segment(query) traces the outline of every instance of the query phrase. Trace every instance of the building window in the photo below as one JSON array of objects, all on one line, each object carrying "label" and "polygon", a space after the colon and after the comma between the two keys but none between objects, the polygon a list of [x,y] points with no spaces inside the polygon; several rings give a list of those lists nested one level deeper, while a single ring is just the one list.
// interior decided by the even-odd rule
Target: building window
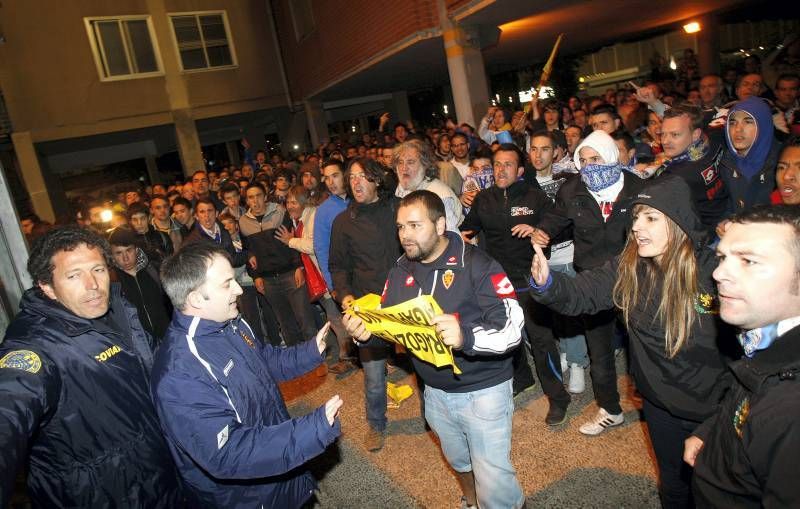
[{"label": "building window", "polygon": [[180,57],[182,69],[186,71],[232,67],[237,65],[232,41],[225,12],[204,12],[200,13],[182,13],[169,15],[172,24],[174,37]]},{"label": "building window", "polygon": [[315,30],[315,22],[311,0],[290,0],[289,3],[296,39],[299,43]]},{"label": "building window", "polygon": [[154,34],[149,16],[120,16],[118,17],[88,18],[84,19],[100,77],[105,81],[162,75],[160,58],[153,44]]}]

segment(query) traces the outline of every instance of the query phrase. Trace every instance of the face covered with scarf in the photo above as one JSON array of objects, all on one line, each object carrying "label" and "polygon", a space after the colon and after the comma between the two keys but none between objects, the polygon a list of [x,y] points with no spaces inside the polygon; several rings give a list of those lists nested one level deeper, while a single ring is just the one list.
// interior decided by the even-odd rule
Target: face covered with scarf
[{"label": "face covered with scarf", "polygon": [[728,148],[742,174],[749,178],[759,172],[765,163],[774,139],[774,133],[770,108],[763,99],[754,96],[737,103],[731,108],[727,116],[728,122],[726,132],[726,140]]},{"label": "face covered with scarf", "polygon": [[576,149],[574,155],[575,166],[580,170],[581,179],[590,191],[599,192],[614,184],[619,180],[623,166],[618,162],[619,154],[617,146],[609,134],[600,130],[592,132]]}]

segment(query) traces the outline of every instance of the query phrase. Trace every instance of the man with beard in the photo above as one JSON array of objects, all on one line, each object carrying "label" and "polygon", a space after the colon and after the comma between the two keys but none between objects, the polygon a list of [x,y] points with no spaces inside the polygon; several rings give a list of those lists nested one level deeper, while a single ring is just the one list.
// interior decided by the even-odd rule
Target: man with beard
[{"label": "man with beard", "polygon": [[47,232],[33,245],[27,268],[36,286],[26,291],[20,304],[21,310],[9,326],[0,349],[0,479],[0,507],[8,507],[17,473],[28,463],[28,493],[35,507],[103,507],[164,508],[181,507],[179,479],[162,434],[150,396],[149,374],[153,361],[153,341],[141,325],[135,308],[122,297],[119,286],[111,283],[108,270],[111,258],[108,242],[89,230],[70,225]]},{"label": "man with beard", "polygon": [[455,232],[463,219],[461,202],[452,190],[438,178],[439,172],[433,151],[428,144],[417,140],[410,140],[395,146],[392,164],[398,179],[398,184],[395,194],[399,199],[416,190],[430,190],[439,196],[445,205],[447,213],[447,228]]},{"label": "man with beard", "polygon": [[[483,251],[465,243],[457,233],[447,231],[444,204],[436,194],[425,190],[412,192],[401,200],[397,213],[397,230],[404,254],[388,274],[382,302],[384,306],[391,306],[425,294],[433,296],[444,312],[432,320],[442,343],[452,349],[455,361],[462,372],[458,377],[450,369],[441,369],[412,357],[415,371],[425,384],[425,418],[439,438],[444,456],[455,472],[463,493],[462,507],[524,507],[525,500],[510,459],[513,408],[512,389],[513,368],[509,351],[519,346],[524,318],[511,283],[500,265]],[[368,341],[370,336],[359,318],[345,316],[344,323],[351,335],[360,341]],[[375,338],[370,343],[383,341]]]}]

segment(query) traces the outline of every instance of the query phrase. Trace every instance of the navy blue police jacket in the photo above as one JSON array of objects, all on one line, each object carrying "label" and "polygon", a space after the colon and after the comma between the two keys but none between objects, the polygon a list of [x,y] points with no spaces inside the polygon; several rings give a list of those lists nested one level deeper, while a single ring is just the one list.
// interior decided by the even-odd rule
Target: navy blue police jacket
[{"label": "navy blue police jacket", "polygon": [[301,507],[312,495],[317,483],[302,465],[324,451],[340,433],[339,420],[332,426],[327,422],[324,406],[305,416],[291,419],[277,384],[304,374],[324,362],[315,339],[284,349],[262,343],[242,318],[221,323],[185,315],[176,309],[171,324],[156,355],[152,375],[152,390],[157,412],[171,451],[183,480],[192,506],[230,508],[240,507],[289,508]]},{"label": "navy blue police jacket", "polygon": [[164,508],[181,507],[180,480],[161,431],[150,396],[149,376],[152,363],[152,339],[142,327],[134,307],[123,298],[118,283],[111,283],[109,310],[104,320],[91,320],[79,317],[37,289],[28,289],[21,301],[21,310],[9,327],[0,351],[0,508],[8,505],[17,472],[28,458],[28,494],[35,507],[89,507]]},{"label": "navy blue police jacket", "polygon": [[[411,262],[403,254],[389,273],[382,297],[382,307],[388,307],[414,298],[420,295],[432,295],[444,313],[457,315],[464,340],[462,348],[453,350],[455,363],[463,373],[456,375],[450,367],[439,368],[412,356],[414,368],[425,384],[448,392],[465,393],[495,386],[513,377],[512,352],[520,343],[524,318],[512,284],[499,263],[483,251],[463,241],[460,235],[447,230],[448,245],[444,253],[431,263]],[[383,341],[376,338],[370,341]]]}]

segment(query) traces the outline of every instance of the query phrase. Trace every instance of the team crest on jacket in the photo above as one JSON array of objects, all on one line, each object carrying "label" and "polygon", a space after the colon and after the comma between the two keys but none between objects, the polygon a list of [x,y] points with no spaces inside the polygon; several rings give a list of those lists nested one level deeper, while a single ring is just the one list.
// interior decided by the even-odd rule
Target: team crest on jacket
[{"label": "team crest on jacket", "polygon": [[707,185],[714,181],[717,175],[714,167],[711,166],[700,172],[702,176],[706,185]]},{"label": "team crest on jacket", "polygon": [[442,282],[446,289],[449,289],[452,284],[454,280],[454,274],[453,270],[448,269],[443,273],[442,278]]},{"label": "team crest on jacket", "polygon": [[41,361],[38,355],[34,352],[27,350],[18,350],[7,353],[0,361],[0,368],[11,368],[26,371],[35,374],[41,369]]},{"label": "team crest on jacket", "polygon": [[749,416],[750,410],[749,398],[745,397],[739,404],[733,418],[733,423],[736,434],[741,440],[743,437],[743,428]]},{"label": "team crest on jacket", "polygon": [[516,298],[514,287],[508,278],[504,273],[490,275],[496,293],[499,298]]},{"label": "team crest on jacket", "polygon": [[409,275],[406,279],[405,282],[405,286],[408,287],[412,287],[414,284],[414,280],[413,276]]}]

